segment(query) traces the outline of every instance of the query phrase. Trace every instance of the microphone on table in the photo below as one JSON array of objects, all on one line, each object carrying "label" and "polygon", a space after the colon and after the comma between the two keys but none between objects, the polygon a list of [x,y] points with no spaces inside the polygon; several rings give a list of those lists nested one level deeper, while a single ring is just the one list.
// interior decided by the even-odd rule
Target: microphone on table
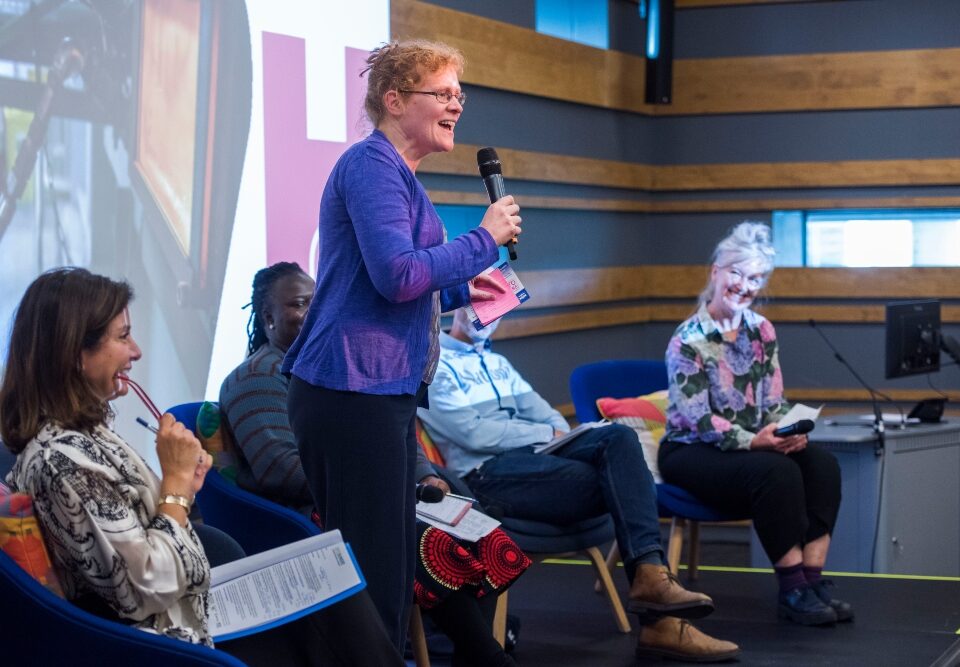
[{"label": "microphone on table", "polygon": [[428,484],[420,483],[416,485],[416,500],[420,502],[429,503],[438,503],[442,501],[445,494],[441,488]]},{"label": "microphone on table", "polygon": [[[477,160],[479,171],[492,204],[506,195],[502,173],[502,166],[495,149],[491,147],[480,148],[477,154]],[[511,260],[517,260],[516,243],[515,239],[511,239],[506,245]]]},{"label": "microphone on table", "polygon": [[882,414],[877,402],[877,397],[893,404],[901,414],[901,428],[906,422],[902,411],[899,407],[889,396],[875,390],[866,382],[846,359],[841,355],[839,351],[830,341],[824,333],[817,325],[812,317],[807,323],[817,332],[834,354],[835,358],[848,369],[858,382],[869,392],[873,408],[874,420],[874,430],[878,435],[878,456],[884,445],[884,434],[885,428]]}]

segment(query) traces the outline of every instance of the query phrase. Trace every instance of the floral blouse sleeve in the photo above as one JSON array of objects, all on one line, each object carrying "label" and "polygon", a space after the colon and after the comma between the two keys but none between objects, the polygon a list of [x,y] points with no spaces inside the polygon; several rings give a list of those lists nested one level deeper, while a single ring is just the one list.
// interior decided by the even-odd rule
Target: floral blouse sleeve
[{"label": "floral blouse sleeve", "polygon": [[773,327],[767,320],[751,312],[746,318],[735,342],[726,342],[699,313],[682,325],[671,339],[666,354],[669,388],[668,424],[665,439],[681,442],[699,441],[713,444],[723,450],[748,449],[755,434],[765,424],[779,420],[789,407],[783,400],[783,387]]}]

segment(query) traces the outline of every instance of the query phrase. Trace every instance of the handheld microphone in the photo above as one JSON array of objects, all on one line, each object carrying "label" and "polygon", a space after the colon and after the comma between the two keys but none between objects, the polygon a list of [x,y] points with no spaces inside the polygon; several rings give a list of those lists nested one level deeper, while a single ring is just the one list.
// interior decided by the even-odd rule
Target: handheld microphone
[{"label": "handheld microphone", "polygon": [[874,430],[881,435],[880,442],[880,446],[883,447],[882,436],[885,429],[882,414],[877,403],[877,397],[879,397],[895,406],[901,414],[901,427],[905,426],[905,419],[902,411],[896,403],[887,395],[873,389],[859,374],[853,367],[840,353],[823,332],[817,325],[814,319],[808,319],[809,325],[817,332],[834,354],[835,358],[845,367],[846,367],[860,384],[869,392],[873,408],[874,418]]},{"label": "handheld microphone", "polygon": [[[506,195],[502,173],[502,167],[495,149],[491,147],[480,148],[477,154],[477,160],[479,171],[492,204]],[[516,244],[515,239],[511,239],[506,245],[511,260],[517,260]]]},{"label": "handheld microphone", "polygon": [[438,503],[442,501],[444,496],[443,490],[439,487],[422,483],[416,484],[416,497],[417,501],[427,503]]},{"label": "handheld microphone", "polygon": [[778,437],[788,437],[788,436],[804,434],[808,433],[814,429],[815,425],[814,421],[807,419],[801,419],[794,423],[774,430],[774,435]]}]

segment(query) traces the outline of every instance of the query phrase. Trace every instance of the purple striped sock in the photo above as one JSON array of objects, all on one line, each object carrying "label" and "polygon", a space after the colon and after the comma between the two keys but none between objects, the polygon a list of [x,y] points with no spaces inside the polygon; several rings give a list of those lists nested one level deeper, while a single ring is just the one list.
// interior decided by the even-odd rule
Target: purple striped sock
[{"label": "purple striped sock", "polygon": [[794,566],[786,567],[776,567],[774,568],[778,581],[779,587],[781,592],[785,592],[807,585],[808,582],[804,574],[804,567],[801,563]]}]

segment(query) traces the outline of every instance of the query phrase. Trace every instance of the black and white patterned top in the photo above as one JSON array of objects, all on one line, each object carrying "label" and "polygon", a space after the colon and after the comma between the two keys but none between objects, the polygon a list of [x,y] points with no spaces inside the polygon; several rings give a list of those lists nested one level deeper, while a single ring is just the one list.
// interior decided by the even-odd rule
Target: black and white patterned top
[{"label": "black and white patterned top", "polygon": [[48,422],[20,454],[6,481],[14,489],[30,495],[58,576],[69,600],[90,593],[100,596],[121,618],[130,619],[138,628],[194,643],[213,645],[207,627],[210,568],[201,544],[189,522],[185,528],[157,509],[161,482],[136,451],[104,425],[88,433],[67,430]]}]

